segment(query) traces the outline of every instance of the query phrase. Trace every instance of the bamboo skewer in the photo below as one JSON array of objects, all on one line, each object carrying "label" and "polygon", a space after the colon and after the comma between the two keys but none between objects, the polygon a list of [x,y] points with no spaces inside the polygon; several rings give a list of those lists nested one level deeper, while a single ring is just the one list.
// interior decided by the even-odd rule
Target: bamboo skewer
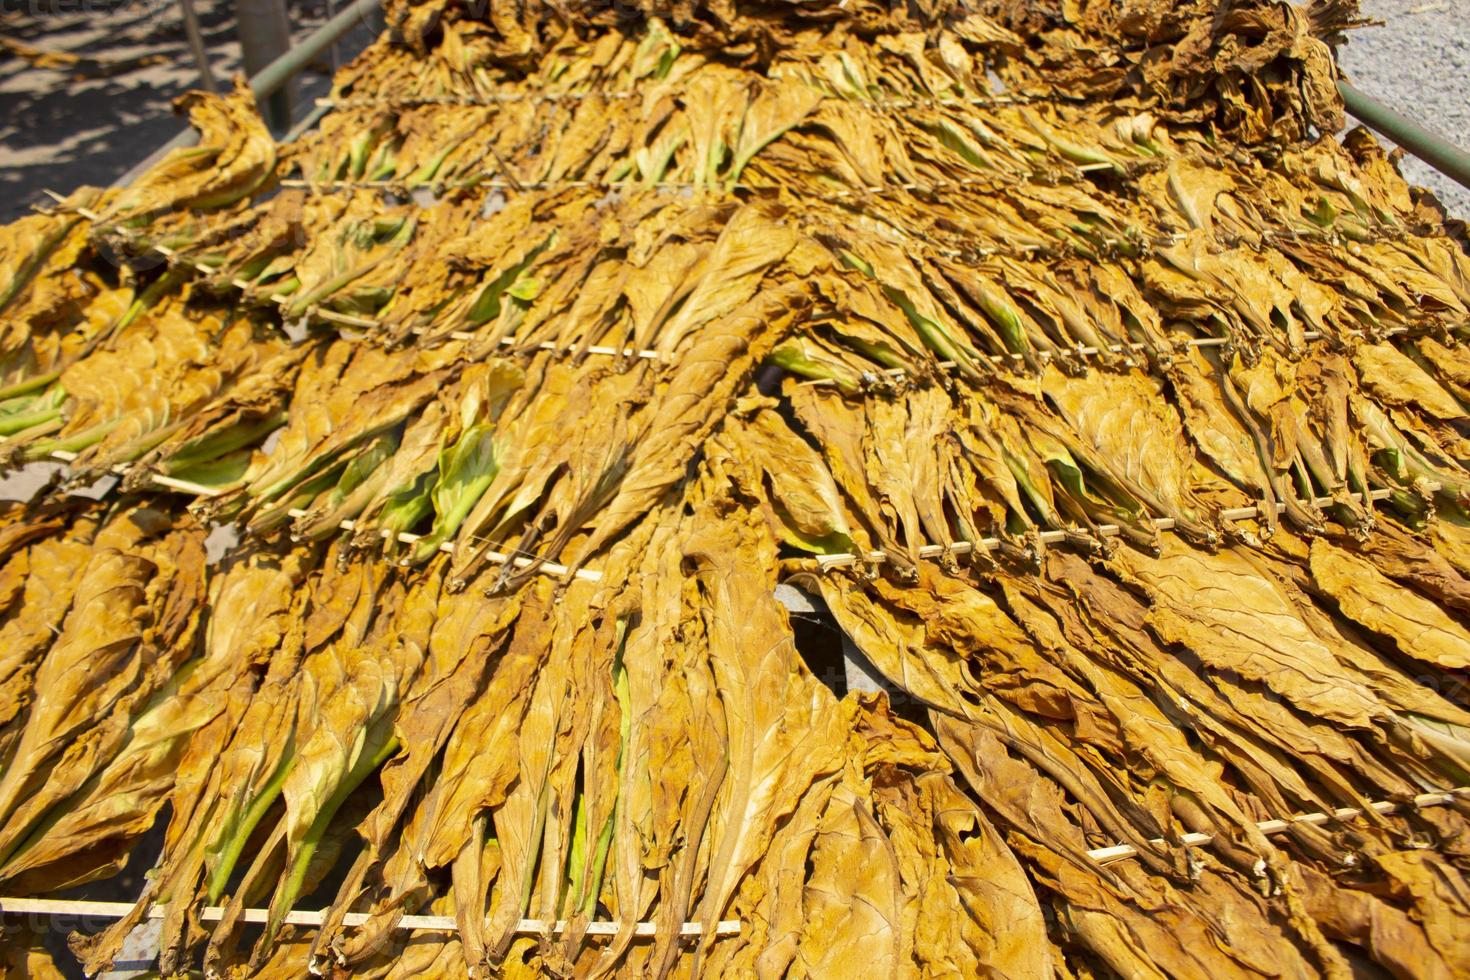
[{"label": "bamboo skewer", "polygon": [[[938,256],[962,262],[978,262],[996,258],[1034,259],[1065,251],[1065,241],[1052,245],[1030,243],[1006,249],[985,246],[967,249],[955,249],[926,243],[923,248]],[[526,344],[529,349],[573,352],[660,361],[665,358],[656,350],[600,345],[558,344],[548,341]],[[303,311],[303,318],[364,330],[388,330],[382,320],[348,314],[313,305]],[[1163,249],[1176,246],[1188,240],[1189,232],[1174,232],[1147,239],[1104,238],[1094,243],[1101,251],[1131,248]],[[1261,232],[1260,242],[1307,240],[1337,242],[1341,236],[1305,229],[1280,229]],[[150,243],[145,247],[159,254],[173,265],[187,267],[200,274],[212,277],[219,271],[205,264],[182,258],[177,251],[167,246]],[[1188,340],[1186,345],[1198,347],[1228,346],[1230,338],[1208,337]],[[1113,353],[1140,352],[1149,349],[1142,343],[1108,345],[1105,349]],[[439,335],[454,340],[474,340],[479,336],[472,331],[452,330]],[[256,284],[233,278],[228,283],[248,296],[257,292]],[[1067,353],[1096,357],[1103,349],[1081,345],[1065,349]],[[85,207],[66,205],[93,224],[100,220],[99,214]],[[845,193],[858,194],[889,187],[938,189],[938,185],[902,184]],[[617,187],[673,186],[689,187],[694,185],[640,185],[629,182],[606,182],[596,186]],[[986,355],[993,363],[1023,359],[1020,354]],[[267,295],[265,299],[285,308],[290,302],[288,296]],[[420,336],[440,333],[432,327],[413,327],[408,332]],[[498,343],[511,349],[523,346],[518,338],[502,338]],[[904,369],[885,369],[878,373],[897,377],[905,375]],[[49,190],[44,192],[57,202],[65,205],[65,197]],[[1409,331],[1403,327],[1384,330],[1384,337]],[[1303,340],[1321,339],[1320,332],[1306,331]],[[1056,356],[1050,351],[1036,351],[1036,356],[1043,360]],[[373,182],[372,186],[396,186],[393,181]],[[592,182],[560,181],[558,187]],[[283,181],[283,186],[304,185],[308,182]],[[824,385],[833,382],[818,379],[807,384]],[[953,362],[941,362],[940,367],[954,367]],[[518,190],[531,185],[519,183]]]},{"label": "bamboo skewer", "polygon": [[[571,573],[576,579],[598,582],[603,579],[600,571],[579,568],[573,574],[568,566],[531,556],[515,555],[489,550],[482,554],[491,563],[525,568],[535,566],[538,571],[565,578]],[[1113,538],[1122,534],[1122,528],[1115,524],[1103,524],[1093,529],[1075,528],[1042,530],[1036,535],[1042,544],[1053,545],[1083,537]],[[958,541],[948,545],[924,545],[917,550],[920,558],[929,558],[972,553],[977,550],[987,553],[1003,544],[1002,539],[991,536],[975,542]],[[852,566],[864,561],[874,564],[886,563],[891,559],[887,552],[874,550],[866,554],[844,553],[814,556],[818,568],[823,571]],[[213,488],[153,473],[148,479],[158,487],[208,497],[219,495]],[[1266,514],[1266,504],[1220,510],[1217,516],[1220,520],[1232,522],[1257,518]],[[1330,507],[1341,502],[1337,497],[1318,497],[1310,500],[1298,499],[1293,501],[1304,508]],[[382,532],[405,544],[416,544],[424,536],[406,532]],[[1381,487],[1362,496],[1374,504],[1389,498],[1394,490]],[[1174,518],[1152,518],[1150,522],[1155,531],[1171,531],[1176,525]],[[59,462],[72,462],[76,457],[75,453],[56,451],[50,455]],[[1417,486],[1422,492],[1432,493],[1442,489],[1439,484],[1427,481]],[[456,542],[445,542],[438,547],[440,551],[451,554],[457,551]],[[350,532],[357,529],[353,520],[339,522],[339,529]],[[305,510],[291,509],[287,515],[294,520],[308,515]],[[1278,502],[1273,506],[1277,517],[1285,513],[1287,503]],[[113,474],[122,475],[128,471],[126,465],[113,466]]]},{"label": "bamboo skewer", "polygon": [[[16,898],[0,898],[0,915],[38,915],[122,919],[134,910],[134,903]],[[403,915],[392,928],[401,931],[419,931],[458,932],[457,920],[452,916],[424,915]],[[570,923],[566,920],[520,919],[513,930],[518,934],[559,934],[568,930]],[[283,921],[286,925],[320,927],[326,920],[326,911],[287,911]],[[625,924],[612,921],[591,921],[586,924],[585,933],[590,936],[616,936]],[[715,924],[713,935],[731,936],[740,934],[743,924],[738,920],[721,920]],[[269,909],[251,908],[243,910],[240,922],[265,923],[269,921]],[[198,918],[204,922],[222,921],[227,911],[226,907],[211,906],[200,909]],[[635,937],[648,938],[658,935],[656,922],[636,922],[633,927]],[[679,936],[696,937],[704,934],[703,922],[684,922],[679,929]],[[373,919],[369,913],[347,913],[341,923],[350,927],[360,926]],[[154,905],[149,909],[148,919],[163,919],[167,913],[166,907]]]},{"label": "bamboo skewer", "polygon": [[[552,351],[581,352],[603,356],[617,356],[657,361],[663,359],[659,351],[601,345],[559,345],[550,341],[527,344],[528,349]],[[325,309],[315,305],[308,308],[305,314],[307,318],[315,318],[342,326],[364,329],[383,329],[384,325],[381,321]],[[175,264],[185,265],[204,275],[212,275],[217,271],[202,263],[181,259],[177,250],[158,244],[149,244],[149,248]],[[464,331],[451,331],[444,335],[450,339],[467,341],[478,339],[478,335]],[[254,285],[244,280],[232,279],[230,285],[249,294],[255,290]],[[101,216],[87,208],[77,207],[76,212],[87,220],[96,222]],[[516,337],[500,338],[499,345],[511,348],[522,347],[522,342]],[[409,332],[419,335],[434,333],[431,327],[416,327]],[[283,306],[289,302],[288,298],[272,295],[269,300]],[[51,191],[45,191],[54,199],[61,201],[61,196]]]},{"label": "bamboo skewer", "polygon": [[[1263,821],[1256,824],[1257,829],[1268,835],[1283,833],[1295,825],[1320,825],[1353,819],[1362,816],[1365,811],[1359,808],[1340,808],[1327,813],[1320,812],[1304,814],[1288,818]],[[1406,802],[1379,801],[1368,804],[1367,809],[1386,815],[1409,809],[1421,809],[1452,804],[1456,798],[1470,794],[1470,787],[1461,787],[1446,791],[1421,794]],[[1138,850],[1132,845],[1122,844],[1088,851],[1087,856],[1098,863],[1104,865],[1138,856]],[[1204,833],[1189,833],[1181,836],[1179,843],[1189,847],[1203,846],[1212,842],[1215,835]],[[1149,842],[1162,847],[1168,843],[1161,839],[1154,839]]]},{"label": "bamboo skewer", "polygon": [[[514,555],[492,550],[487,550],[479,554],[493,564],[505,565],[509,564],[519,568],[535,567],[538,572],[564,578],[573,573],[568,566],[527,555]],[[381,532],[385,538],[391,536],[401,543],[416,544],[424,536],[406,532]],[[598,582],[602,580],[601,572],[588,569],[577,569],[572,577],[588,581]],[[437,550],[453,555],[457,552],[456,542],[444,542]],[[353,520],[342,520],[338,526],[340,530],[351,531],[357,529]],[[291,518],[296,519],[308,515],[305,510],[293,509],[287,512]],[[471,537],[471,543],[483,543],[483,539]]]},{"label": "bamboo skewer", "polygon": [[[1118,354],[1144,353],[1152,349],[1146,344],[1136,342],[1128,344],[1113,344],[1102,347],[1086,345],[1071,347],[1056,351],[1039,350],[1034,352],[1037,359],[1043,362],[1065,355],[1098,356],[1104,352]],[[1234,338],[1224,337],[1201,337],[1178,341],[1178,346],[1193,348],[1206,348],[1227,347],[1236,342]],[[997,366],[1004,366],[1012,362],[1024,362],[1025,356],[1019,353],[979,356]],[[904,368],[891,368],[872,373],[895,378],[905,378],[911,373]],[[832,386],[837,383],[830,379],[814,379],[800,382],[802,386],[819,387]],[[1410,333],[1409,328],[1395,327],[1384,330],[1379,336],[1386,338]],[[950,360],[935,362],[933,367],[950,372],[958,367],[958,362]],[[1304,331],[1301,338],[1308,342],[1323,339],[1324,335],[1318,331]],[[1362,337],[1361,333],[1352,331],[1351,336]]]},{"label": "bamboo skewer", "polygon": [[[431,95],[378,98],[326,97],[316,100],[316,105],[332,109],[381,108],[410,108],[423,106],[488,107],[509,104],[552,103],[600,98],[611,100],[644,98],[647,92],[639,90],[592,89],[581,91],[549,92],[512,92],[504,94],[485,93],[474,95]],[[923,96],[904,98],[849,98],[839,94],[823,94],[822,99],[852,105],[891,109],[975,107],[1003,108],[1058,101],[1080,104],[1084,99],[1067,98],[1064,94],[1049,93],[1044,95],[1027,95]]]},{"label": "bamboo skewer", "polygon": [[[935,194],[964,189],[998,189],[1040,182],[1037,174],[1001,174],[982,177],[941,179],[929,182],[899,181],[814,193],[765,185],[702,183],[683,181],[642,182],[634,179],[563,179],[544,181],[527,181],[501,176],[499,171],[488,171],[455,180],[409,183],[407,178],[314,180],[288,177],[279,181],[283,188],[307,189],[316,194],[344,191],[383,191],[406,197],[415,190],[427,190],[437,194],[450,190],[475,189],[517,192],[571,188],[638,191],[649,190],[689,193],[718,190],[728,193],[743,191],[756,194],[783,189],[807,201],[836,203],[896,193]],[[1366,237],[1346,238],[1337,232],[1314,227],[1270,229],[1260,232],[1261,243],[1300,241],[1324,242],[1330,244],[1401,239],[1410,235],[1402,229],[1384,226],[1371,229]],[[1047,247],[1038,244],[1007,248],[946,249],[926,243],[925,247],[936,254],[963,260],[997,257],[1025,258]],[[1178,232],[1147,238],[1103,239],[1097,243],[1103,249],[1138,248],[1168,248],[1187,240],[1190,232]],[[1090,173],[1113,169],[1110,163],[1072,165],[1077,172]],[[1252,242],[1244,236],[1222,239],[1217,235],[1217,241],[1230,247]]]},{"label": "bamboo skewer", "polygon": [[[977,550],[985,554],[1004,543],[1001,538],[987,537],[975,542],[959,541],[949,545],[924,545],[917,550],[920,557],[937,557],[945,555],[967,554]],[[1039,531],[1037,535],[1042,544],[1058,544],[1081,536],[1109,538],[1119,536],[1123,531],[1117,524],[1103,524],[1093,529],[1075,528]],[[822,571],[854,565],[864,561],[879,565],[890,560],[889,553],[875,550],[863,555],[848,553],[815,556],[815,562]],[[1217,517],[1225,521],[1247,520],[1263,516],[1267,508],[1265,504],[1221,510]],[[1337,497],[1318,497],[1311,500],[1295,500],[1299,505],[1320,508],[1341,503]],[[1387,487],[1367,492],[1366,498],[1375,503],[1391,497],[1393,491]],[[1174,528],[1177,522],[1172,518],[1155,518],[1150,521],[1155,530],[1166,531]],[[1426,481],[1418,489],[1431,493],[1442,489],[1439,484]],[[1286,503],[1278,502],[1273,506],[1278,516],[1286,512]]]},{"label": "bamboo skewer", "polygon": [[[510,191],[558,190],[569,188],[609,190],[722,191],[726,193],[745,191],[756,193],[774,191],[778,187],[735,183],[672,181],[643,182],[631,179],[562,179],[542,181],[527,181],[501,177],[497,171],[485,172],[453,181],[424,183],[412,185],[399,178],[313,181],[305,178],[283,178],[279,186],[322,192],[345,190],[409,190],[418,187],[434,190],[447,190],[471,188]],[[990,189],[1019,186],[1036,175],[1015,174],[968,178],[954,178],[928,182],[898,181],[830,191],[816,196],[820,200],[838,200],[895,193],[933,193],[974,188]],[[1079,172],[1093,172],[1112,168],[1112,164],[1086,164],[1074,166]]]},{"label": "bamboo skewer", "polygon": [[[535,568],[538,572],[563,578],[570,576],[584,581],[601,582],[603,577],[601,572],[593,569],[578,569],[573,572],[568,566],[529,555],[510,554],[494,550],[486,550],[479,555],[492,564],[513,566],[519,568]],[[150,474],[148,480],[157,487],[207,498],[220,495],[215,488],[158,474]],[[392,532],[382,531],[383,538],[392,538],[398,542],[413,545],[425,536],[407,532]],[[77,453],[57,449],[49,455],[57,462],[69,463],[77,459]],[[337,529],[350,532],[357,530],[356,521],[342,520]],[[438,550],[453,555],[457,550],[456,542],[450,541],[440,545]],[[301,509],[291,509],[287,513],[290,518],[297,519],[307,516],[308,512]],[[121,476],[128,472],[128,467],[120,464],[111,468],[112,475]],[[483,539],[471,538],[469,543],[484,543]]]},{"label": "bamboo skewer", "polygon": [[[1006,250],[988,247],[954,249],[927,244],[923,247],[936,255],[958,261],[974,262],[1007,257],[1023,260],[1054,254],[1059,248],[1032,243]],[[662,361],[663,355],[655,350],[600,345],[558,344],[547,341],[524,345],[530,349],[559,351]],[[382,320],[338,312],[313,304],[301,316],[345,327],[368,330],[388,330]],[[1101,250],[1133,248],[1163,249],[1176,246],[1188,240],[1189,232],[1175,232],[1148,239],[1102,239],[1095,243]],[[1341,236],[1304,229],[1280,229],[1261,232],[1260,242],[1310,240],[1337,242]],[[144,246],[164,257],[171,265],[187,267],[202,275],[211,276],[219,271],[203,263],[183,259],[175,249],[152,242]],[[660,186],[689,188],[695,185],[641,185],[625,182],[558,181],[556,186],[590,185],[610,188]],[[86,207],[66,205],[64,196],[48,190],[43,192],[95,225],[101,216]],[[938,190],[941,185],[894,184],[843,193],[854,195],[893,188]],[[1230,338],[1208,337],[1185,341],[1188,346],[1203,347],[1228,346]],[[1112,344],[1105,349],[1115,353],[1147,351],[1146,344]],[[242,279],[230,279],[229,284],[248,296],[257,292],[256,285]],[[453,340],[474,340],[479,336],[471,331],[450,330],[440,335]],[[1069,353],[1093,357],[1102,352],[1098,347],[1080,346],[1065,349]],[[1020,354],[986,355],[994,363],[1023,359]],[[267,294],[266,300],[282,307],[289,305],[289,297]],[[440,333],[432,327],[413,327],[408,332],[420,336]],[[511,349],[523,346],[518,338],[502,338],[498,343]],[[878,373],[901,377],[906,373],[901,369],[886,369]],[[1408,332],[1407,328],[1390,328],[1382,335],[1387,336]],[[1307,330],[1302,339],[1320,339],[1321,333]],[[1049,351],[1035,352],[1042,361],[1056,355]],[[373,186],[391,186],[393,182],[373,182]],[[940,367],[953,368],[954,362],[940,362]],[[819,380],[806,383],[820,385],[833,383]],[[517,183],[514,189],[524,189],[531,185]],[[283,181],[282,186],[294,186],[299,182]],[[1080,169],[1098,169],[1095,163]],[[1056,244],[1064,251],[1065,241]]]},{"label": "bamboo skewer", "polygon": [[[1282,834],[1296,825],[1318,826],[1362,817],[1367,809],[1383,815],[1454,804],[1456,799],[1470,794],[1470,786],[1423,794],[1404,802],[1380,801],[1368,804],[1366,808],[1344,808],[1258,822],[1256,828],[1267,835]],[[0,898],[0,914],[92,917],[122,919],[134,910],[133,903],[19,898]],[[407,915],[398,918],[394,930],[458,932],[458,923],[453,916]],[[1103,866],[1138,856],[1138,849],[1129,843],[1090,850],[1086,856]],[[565,920],[520,919],[515,928],[517,934],[551,934],[565,932],[570,924]],[[324,911],[289,911],[283,920],[285,924],[319,928],[327,919]],[[620,922],[595,921],[585,924],[587,936],[615,936],[624,928]],[[1214,840],[1214,834],[1192,833],[1182,835],[1178,842],[1187,847],[1207,846]],[[742,926],[739,920],[720,920],[713,933],[720,936],[739,935]],[[269,918],[269,909],[244,909],[240,920],[247,923],[266,923]],[[225,907],[211,906],[199,910],[200,921],[220,921],[227,911]],[[343,926],[358,927],[372,920],[368,913],[347,913],[342,920]],[[680,926],[679,935],[693,938],[703,934],[703,923],[687,921]],[[644,939],[658,934],[654,922],[639,922],[634,925],[634,935]],[[150,919],[161,919],[168,913],[164,906],[152,906],[147,914]],[[1149,843],[1165,847],[1169,842],[1155,838]]]}]

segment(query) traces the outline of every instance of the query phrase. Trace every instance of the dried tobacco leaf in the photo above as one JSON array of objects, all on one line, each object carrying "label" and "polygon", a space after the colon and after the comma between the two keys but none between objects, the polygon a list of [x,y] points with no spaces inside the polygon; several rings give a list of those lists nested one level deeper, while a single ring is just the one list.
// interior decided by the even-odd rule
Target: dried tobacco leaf
[{"label": "dried tobacco leaf", "polygon": [[[1357,18],[1352,4],[990,1],[971,11],[937,0],[896,8],[865,0],[586,7],[394,1],[388,34],[341,72],[321,127],[277,148],[242,93],[186,100],[203,140],[123,191],[88,192],[0,232],[0,464],[65,458],[70,475],[0,520],[0,881],[42,895],[112,871],[167,803],[165,846],[133,913],[77,949],[101,972],[142,917],[163,905],[160,971],[233,975],[695,975],[1316,976],[1465,974],[1470,824],[1459,807],[1408,804],[1470,780],[1466,613],[1470,610],[1470,374],[1463,365],[1470,278],[1462,237],[1363,132],[1342,138],[1328,37]],[[794,622],[772,597],[779,582],[822,595],[832,620]],[[285,914],[328,877],[339,882],[314,935],[288,924]],[[211,565],[193,514],[241,525],[246,535]],[[844,643],[863,654],[889,694],[845,692]],[[93,505],[66,498],[71,482],[120,474],[122,496]],[[397,928],[422,913],[454,916],[456,938]],[[523,916],[565,923],[559,932],[520,934]],[[258,937],[242,927],[262,903],[269,919]],[[1288,820],[1346,806],[1362,817]]]}]

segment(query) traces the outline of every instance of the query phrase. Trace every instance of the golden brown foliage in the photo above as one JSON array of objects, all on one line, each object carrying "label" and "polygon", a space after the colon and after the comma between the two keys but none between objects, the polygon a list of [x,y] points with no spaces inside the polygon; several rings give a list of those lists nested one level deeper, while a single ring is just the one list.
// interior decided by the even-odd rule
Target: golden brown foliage
[{"label": "golden brown foliage", "polygon": [[[1351,3],[873,2],[466,4],[390,3],[390,32],[337,77],[333,111],[296,144],[273,143],[242,94],[185,101],[205,140],[123,191],[88,192],[0,231],[0,461],[70,464],[36,501],[0,511],[0,892],[45,895],[113,873],[165,809],[164,847],[132,915],[76,947],[100,970],[150,908],[164,907],[159,969],[229,976],[847,976],[1454,977],[1470,972],[1470,832],[1462,797],[1422,796],[1470,785],[1470,262],[1463,237],[1364,132],[1340,140],[1330,36],[1356,18]],[[850,691],[828,655],[841,638],[887,690]],[[774,596],[781,584],[823,599],[831,618],[798,626]],[[210,525],[244,532],[217,563],[205,559]],[[410,914],[452,916],[455,934],[399,929]],[[50,975],[40,953],[7,953],[17,975]],[[103,476],[121,483],[99,503],[66,494]],[[286,921],[301,906],[326,909],[316,930]]]}]

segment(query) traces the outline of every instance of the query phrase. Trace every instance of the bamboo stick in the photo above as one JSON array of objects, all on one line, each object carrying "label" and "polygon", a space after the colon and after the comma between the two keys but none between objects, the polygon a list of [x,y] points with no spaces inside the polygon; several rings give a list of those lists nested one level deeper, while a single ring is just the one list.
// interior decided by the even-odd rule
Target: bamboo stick
[{"label": "bamboo stick", "polygon": [[[1043,544],[1060,544],[1079,535],[1107,538],[1119,536],[1123,531],[1117,524],[1103,524],[1094,529],[1072,528],[1040,531],[1037,535]],[[977,550],[987,552],[1003,543],[998,537],[987,537],[975,542],[959,541],[949,545],[925,545],[918,549],[919,557],[935,557],[947,554],[967,554]],[[854,565],[861,561],[878,564],[889,561],[888,553],[874,550],[864,555],[845,553],[816,556],[817,565],[822,571]],[[1248,520],[1265,515],[1266,509],[1264,504],[1223,510],[1217,515],[1224,521]],[[1305,507],[1327,507],[1341,502],[1335,497],[1318,497],[1310,500],[1298,499],[1293,502]],[[1392,496],[1393,490],[1381,487],[1364,495],[1372,502],[1377,503]],[[1176,523],[1173,518],[1155,518],[1150,521],[1155,530],[1164,531],[1173,529]],[[1443,488],[1439,484],[1427,481],[1418,486],[1422,491],[1433,493]],[[1273,506],[1278,517],[1286,512],[1286,503],[1279,502]]]},{"label": "bamboo stick", "polygon": [[[1088,345],[1066,348],[1062,353],[1081,356],[1098,356],[1104,353],[1124,354],[1147,352],[1150,348],[1146,344],[1136,342],[1128,344],[1115,344],[1102,347]],[[1189,348],[1205,348],[1226,347],[1233,343],[1233,338],[1223,337],[1198,337],[1180,341],[1178,346]],[[1024,361],[1024,355],[1017,353],[980,356],[998,366]],[[902,368],[882,369],[876,373],[895,378],[904,378],[910,373]],[[831,379],[814,379],[800,383],[804,386],[821,387],[836,384]],[[1408,328],[1396,327],[1384,330],[1380,336],[1385,338],[1408,333]],[[959,366],[956,361],[942,361],[934,364],[935,368],[951,372]],[[1309,342],[1322,339],[1324,335],[1318,331],[1303,331],[1302,339]],[[1036,359],[1045,362],[1059,355],[1049,351],[1041,350],[1035,352]],[[1348,336],[1362,337],[1361,332],[1351,331]]]},{"label": "bamboo stick", "polygon": [[[1345,821],[1362,816],[1365,811],[1359,808],[1340,808],[1327,813],[1319,812],[1298,815],[1290,818],[1257,822],[1257,829],[1268,835],[1283,833],[1296,824],[1321,825],[1336,821]],[[1461,787],[1441,792],[1421,794],[1406,802],[1379,801],[1368,804],[1367,809],[1386,815],[1410,809],[1421,809],[1452,804],[1456,798],[1470,794],[1470,787]],[[1088,851],[1086,856],[1104,865],[1138,856],[1138,851],[1133,845],[1122,844]],[[1189,833],[1180,837],[1180,843],[1190,847],[1204,846],[1213,841],[1215,835],[1203,833]],[[1168,843],[1161,839],[1154,839],[1149,842],[1162,847]]]},{"label": "bamboo stick", "polygon": [[[0,898],[0,915],[34,915],[121,919],[133,911],[135,903],[19,898]],[[457,920],[452,916],[422,915],[403,915],[392,928],[401,931],[421,931],[458,932]],[[559,934],[570,928],[567,920],[520,919],[513,930],[519,934]],[[326,919],[326,911],[289,911],[283,920],[286,925],[320,927]],[[616,936],[624,925],[614,921],[593,921],[586,924],[585,933],[590,936]],[[740,934],[743,924],[738,920],[721,920],[714,925],[714,935],[731,936]],[[267,908],[250,908],[243,911],[241,921],[248,923],[267,923],[270,913]],[[227,911],[225,907],[211,906],[199,910],[199,920],[207,922],[220,921]],[[650,921],[634,923],[634,936],[648,939],[658,934],[656,923]],[[690,937],[703,935],[703,923],[686,921],[679,928],[679,935]],[[366,924],[373,916],[363,913],[347,913],[343,919],[343,925],[354,927]],[[149,908],[148,919],[162,919],[167,913],[166,906],[156,905]]]}]

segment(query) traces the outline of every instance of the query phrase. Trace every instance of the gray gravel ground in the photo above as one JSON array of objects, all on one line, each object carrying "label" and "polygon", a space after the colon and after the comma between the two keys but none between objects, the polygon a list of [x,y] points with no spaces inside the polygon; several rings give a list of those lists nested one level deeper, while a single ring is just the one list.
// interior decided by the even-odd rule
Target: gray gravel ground
[{"label": "gray gravel ground", "polygon": [[[1351,83],[1462,147],[1470,148],[1470,0],[1362,0],[1363,14],[1384,21],[1385,25],[1352,32],[1348,43],[1339,52],[1340,62]],[[1470,191],[1410,156],[1400,166],[1411,182],[1433,189],[1454,217],[1470,220]]]}]

